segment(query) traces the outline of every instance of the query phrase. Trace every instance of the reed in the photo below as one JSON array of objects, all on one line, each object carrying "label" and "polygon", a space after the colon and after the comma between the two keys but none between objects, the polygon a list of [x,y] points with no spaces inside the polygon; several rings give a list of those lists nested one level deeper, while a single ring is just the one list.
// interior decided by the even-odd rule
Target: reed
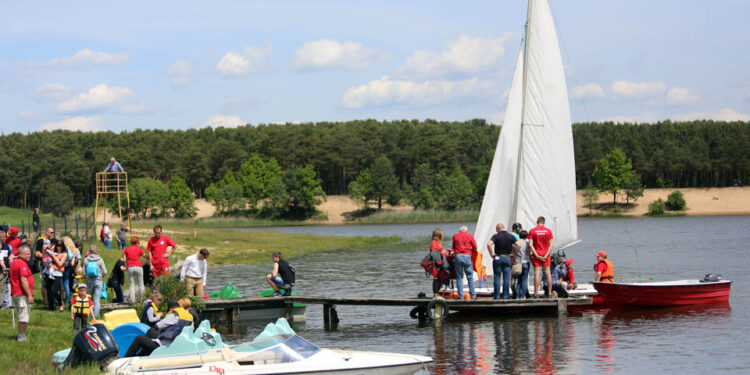
[{"label": "reed", "polygon": [[438,210],[433,209],[429,210],[390,211],[377,213],[357,219],[357,224],[378,224],[401,223],[423,223],[456,222],[469,222],[478,220],[479,211],[475,209],[464,209],[451,211],[447,210]]}]

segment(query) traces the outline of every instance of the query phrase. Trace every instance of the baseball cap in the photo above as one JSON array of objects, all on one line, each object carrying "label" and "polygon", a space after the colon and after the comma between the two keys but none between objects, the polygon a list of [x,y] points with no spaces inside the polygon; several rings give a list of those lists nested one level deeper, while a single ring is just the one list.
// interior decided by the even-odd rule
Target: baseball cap
[{"label": "baseball cap", "polygon": [[607,253],[604,251],[600,251],[597,253],[597,257],[603,257],[607,256]]},{"label": "baseball cap", "polygon": [[10,234],[14,233],[18,233],[19,231],[20,230],[16,227],[14,226],[10,228],[7,233]]},{"label": "baseball cap", "polygon": [[84,283],[82,283],[78,285],[78,289],[84,288],[87,289],[87,285]]}]

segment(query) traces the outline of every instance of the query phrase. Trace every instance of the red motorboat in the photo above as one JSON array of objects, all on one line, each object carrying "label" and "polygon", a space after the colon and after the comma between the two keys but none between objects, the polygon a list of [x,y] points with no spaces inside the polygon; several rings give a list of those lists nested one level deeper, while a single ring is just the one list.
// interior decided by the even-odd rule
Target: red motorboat
[{"label": "red motorboat", "polygon": [[683,280],[659,282],[635,283],[610,283],[594,282],[593,285],[608,307],[622,306],[661,307],[724,303],[728,302],[730,294],[731,280],[703,281],[694,279],[692,280]]}]

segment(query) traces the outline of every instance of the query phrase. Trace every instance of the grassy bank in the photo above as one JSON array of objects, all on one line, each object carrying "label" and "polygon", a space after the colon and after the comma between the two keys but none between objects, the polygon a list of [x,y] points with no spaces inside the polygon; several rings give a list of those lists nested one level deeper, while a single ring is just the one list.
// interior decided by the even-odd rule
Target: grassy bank
[{"label": "grassy bank", "polygon": [[479,211],[474,209],[466,209],[453,211],[443,210],[419,210],[397,211],[390,211],[377,213],[360,218],[355,222],[358,224],[379,224],[402,223],[430,223],[453,222],[469,222],[478,220]]}]

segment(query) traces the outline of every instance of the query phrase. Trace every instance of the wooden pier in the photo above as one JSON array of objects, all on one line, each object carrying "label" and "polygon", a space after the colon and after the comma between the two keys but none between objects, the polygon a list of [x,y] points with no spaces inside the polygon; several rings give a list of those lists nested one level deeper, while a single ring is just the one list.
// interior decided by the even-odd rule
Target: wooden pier
[{"label": "wooden pier", "polygon": [[[508,313],[518,313],[528,311],[556,311],[559,315],[567,312],[568,306],[581,306],[592,305],[591,297],[527,299],[521,300],[510,299],[506,300],[483,299],[469,300],[459,300],[424,298],[351,297],[309,296],[286,296],[284,297],[249,297],[229,299],[205,299],[206,308],[200,314],[210,317],[212,321],[234,325],[238,322],[238,318],[241,310],[253,310],[275,308],[283,308],[285,318],[292,321],[293,317],[292,311],[295,304],[322,305],[325,325],[338,323],[336,306],[345,305],[372,306],[399,306],[412,307],[412,317],[416,313],[421,321],[433,315],[439,319],[450,311]],[[133,308],[126,304],[105,304],[100,307],[104,311]]]}]

